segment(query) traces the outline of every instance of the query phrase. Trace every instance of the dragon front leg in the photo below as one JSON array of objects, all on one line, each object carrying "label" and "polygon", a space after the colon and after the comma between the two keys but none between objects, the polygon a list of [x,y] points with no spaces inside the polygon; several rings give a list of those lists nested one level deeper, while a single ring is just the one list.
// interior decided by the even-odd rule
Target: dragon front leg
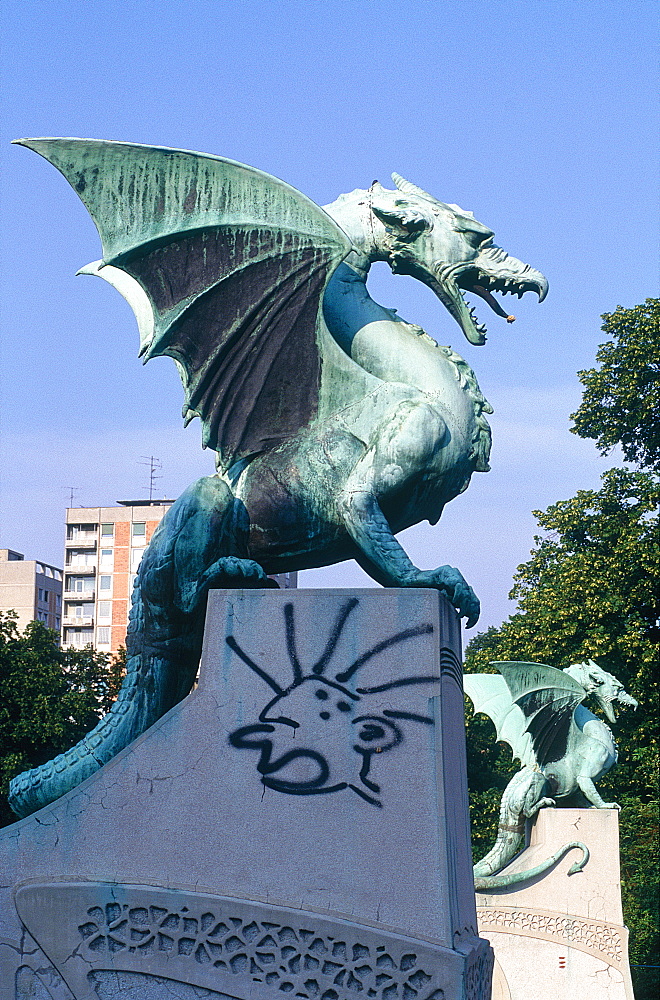
[{"label": "dragon front leg", "polygon": [[581,791],[592,805],[597,808],[604,809],[613,809],[620,810],[620,805],[615,802],[606,802],[599,794],[591,777],[587,775],[579,775],[576,775],[576,782]]},{"label": "dragon front leg", "polygon": [[467,618],[467,628],[472,627],[478,620],[480,608],[478,599],[459,571],[451,566],[442,566],[432,570],[420,570],[412,562],[395,537],[380,504],[380,498],[393,494],[420,477],[420,472],[431,465],[442,447],[446,434],[444,421],[436,409],[427,403],[410,401],[400,405],[377,429],[366,452],[350,472],[339,497],[339,511],[346,529],[359,549],[357,560],[377,582],[390,587],[430,587],[443,591],[461,616]]}]

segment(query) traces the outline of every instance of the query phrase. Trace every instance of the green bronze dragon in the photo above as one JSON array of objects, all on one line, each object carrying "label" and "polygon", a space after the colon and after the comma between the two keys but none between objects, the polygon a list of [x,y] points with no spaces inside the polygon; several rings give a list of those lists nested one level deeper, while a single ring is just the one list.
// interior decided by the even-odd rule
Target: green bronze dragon
[{"label": "green bronze dragon", "polygon": [[475,293],[511,322],[492,292],[547,294],[545,276],[493,245],[493,232],[456,205],[444,204],[394,173],[395,191],[375,184],[342,196],[324,210],[290,186],[254,168],[214,156],[173,149],[83,139],[20,139],[61,171],[89,210],[102,239],[103,259],[82,269],[105,278],[129,301],[138,320],[142,360],[164,355],[174,358],[184,383],[184,421],[201,418],[204,445],[217,452],[217,473],[191,485],[163,518],[143,558],[135,582],[127,639],[127,675],[113,710],[71,751],[14,779],[9,798],[16,814],[26,816],[75,787],[125,747],[188,693],[196,676],[201,649],[206,598],[209,588],[269,586],[268,575],[355,559],[376,582],[388,587],[432,587],[444,592],[470,627],[478,620],[479,602],[459,571],[446,565],[430,571],[415,568],[394,535],[423,519],[435,525],[446,503],[465,490],[474,471],[488,471],[490,432],[484,413],[492,412],[465,360],[370,298],[365,284],[371,263],[385,260],[394,272],[417,277],[434,291],[472,344],[484,344],[486,331],[464,299],[464,291]]},{"label": "green bronze dragon", "polygon": [[582,858],[572,864],[568,874],[580,872],[589,859],[589,849],[581,841],[571,841],[534,868],[522,872],[499,874],[513,859],[522,846],[526,822],[543,808],[554,807],[558,801],[571,806],[620,809],[617,803],[604,801],[594,784],[617,763],[618,753],[610,728],[581,703],[592,694],[611,723],[615,721],[613,702],[636,709],[638,704],[617,678],[590,660],[561,670],[544,664],[512,661],[494,662],[501,674],[465,674],[464,690],[473,703],[475,712],[487,714],[496,726],[497,738],[508,743],[523,766],[511,779],[502,795],[497,837],[494,846],[474,867],[475,888],[482,893],[507,888],[543,874],[573,848],[582,849]]}]

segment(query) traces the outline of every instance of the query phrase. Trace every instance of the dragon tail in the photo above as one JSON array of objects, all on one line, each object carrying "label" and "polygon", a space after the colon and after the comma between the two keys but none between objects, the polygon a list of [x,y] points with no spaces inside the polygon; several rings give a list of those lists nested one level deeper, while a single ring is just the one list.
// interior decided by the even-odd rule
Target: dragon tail
[{"label": "dragon tail", "polygon": [[502,816],[498,829],[496,841],[492,848],[474,867],[475,878],[482,877],[490,877],[496,872],[504,868],[516,854],[522,845],[525,829],[525,818],[521,815],[515,823],[510,822],[502,822]]},{"label": "dragon tail", "polygon": [[574,863],[568,871],[569,876],[582,870],[589,860],[590,854],[589,850],[583,842],[573,841],[564,845],[551,856],[538,865],[528,870],[507,875],[494,875],[482,877],[474,877],[475,891],[486,893],[508,888],[529,880],[542,874],[552,867],[572,849],[576,848],[582,850],[582,858]]},{"label": "dragon tail", "polygon": [[[13,811],[22,819],[65,794],[93,774],[141,734],[187,694],[193,684],[200,651],[192,648],[190,643],[185,643],[187,656],[182,657],[182,643],[146,643],[145,611],[138,577],[135,582],[127,635],[127,670],[118,696],[107,715],[77,745],[46,763],[18,775],[10,783],[9,802]],[[173,685],[172,677],[178,677]]]}]

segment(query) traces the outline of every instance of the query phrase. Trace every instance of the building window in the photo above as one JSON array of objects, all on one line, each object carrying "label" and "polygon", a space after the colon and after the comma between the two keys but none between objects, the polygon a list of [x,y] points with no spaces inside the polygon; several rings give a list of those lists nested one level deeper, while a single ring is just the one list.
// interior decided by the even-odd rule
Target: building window
[{"label": "building window", "polygon": [[79,577],[72,575],[67,577],[66,593],[92,593],[94,589],[94,581],[93,577]]},{"label": "building window", "polygon": [[97,644],[102,645],[109,645],[111,641],[110,634],[110,627],[98,627],[97,630]]},{"label": "building window", "polygon": [[95,554],[93,551],[85,550],[70,550],[67,554],[68,560],[68,564],[72,566],[91,566],[95,565]]},{"label": "building window", "polygon": [[69,525],[67,531],[67,540],[93,540],[96,535],[96,525],[91,523],[86,524],[76,525]]},{"label": "building window", "polygon": [[99,618],[111,618],[112,612],[112,601],[100,601],[98,606],[99,610]]},{"label": "building window", "polygon": [[131,572],[136,573],[140,564],[142,558],[145,550],[141,548],[133,548],[131,551]]},{"label": "building window", "polygon": [[132,536],[134,541],[138,544],[142,541],[146,539],[146,522],[133,522],[132,527]]},{"label": "building window", "polygon": [[111,590],[112,586],[112,577],[109,575],[101,575],[99,579],[99,591],[107,591]]},{"label": "building window", "polygon": [[101,534],[102,538],[110,538],[114,536],[114,523],[101,523]]},{"label": "building window", "polygon": [[61,610],[61,604],[62,602],[61,595],[57,594],[56,593],[55,598],[56,610],[59,611]]},{"label": "building window", "polygon": [[66,640],[68,644],[78,648],[80,648],[93,643],[93,629],[79,628],[72,629],[68,629],[66,633]]},{"label": "building window", "polygon": [[108,548],[102,548],[101,551],[100,565],[103,567],[111,567],[113,562],[113,550]]},{"label": "building window", "polygon": [[43,601],[43,590],[42,588],[38,588],[38,599],[39,601]]},{"label": "building window", "polygon": [[68,611],[70,617],[83,618],[89,618],[93,616],[94,612],[94,603],[85,603],[83,604],[70,605]]}]

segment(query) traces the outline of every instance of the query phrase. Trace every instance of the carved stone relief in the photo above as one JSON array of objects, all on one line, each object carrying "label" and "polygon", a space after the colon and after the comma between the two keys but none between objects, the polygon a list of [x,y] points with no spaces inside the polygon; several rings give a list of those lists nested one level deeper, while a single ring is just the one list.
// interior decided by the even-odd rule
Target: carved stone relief
[{"label": "carved stone relief", "polygon": [[[117,984],[123,975],[130,996],[140,996],[141,984],[148,997],[158,979],[210,991],[209,997],[229,997],[244,1000],[289,995],[306,1000],[344,1000],[352,996],[385,1000],[449,1000],[461,986],[463,961],[454,953],[423,942],[344,921],[262,904],[154,887],[96,883],[54,883],[50,885],[26,885],[17,892],[17,904],[22,920],[77,996],[85,984],[92,984],[101,1000],[123,996]],[[479,941],[466,965],[463,997],[467,1000],[486,1000],[489,994],[490,947]],[[60,921],[43,920],[43,912],[52,913],[55,908],[61,915]]]},{"label": "carved stone relief", "polygon": [[493,931],[549,940],[566,945],[607,961],[619,970],[627,968],[627,932],[625,927],[604,921],[596,921],[556,912],[508,907],[478,907],[477,911],[480,929],[484,934]]}]

